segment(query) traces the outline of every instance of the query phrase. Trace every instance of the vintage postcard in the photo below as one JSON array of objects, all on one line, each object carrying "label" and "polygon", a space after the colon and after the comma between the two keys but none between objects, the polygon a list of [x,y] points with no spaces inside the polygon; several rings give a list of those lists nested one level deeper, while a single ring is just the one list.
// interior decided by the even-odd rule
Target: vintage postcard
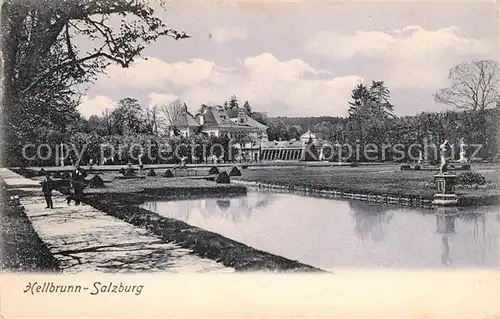
[{"label": "vintage postcard", "polygon": [[500,318],[500,167],[500,133],[499,4],[493,1],[427,2],[81,0],[3,0],[1,7],[2,94],[1,99],[1,244],[0,315],[6,318],[103,317],[247,318],[270,317],[388,318]]}]

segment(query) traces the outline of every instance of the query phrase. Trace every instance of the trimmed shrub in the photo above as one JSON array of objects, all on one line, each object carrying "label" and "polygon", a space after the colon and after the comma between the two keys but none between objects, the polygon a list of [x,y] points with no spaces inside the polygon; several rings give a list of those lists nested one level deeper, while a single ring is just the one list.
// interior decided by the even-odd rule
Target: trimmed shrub
[{"label": "trimmed shrub", "polygon": [[37,174],[31,170],[28,170],[24,172],[23,175],[27,178],[33,178],[37,176]]},{"label": "trimmed shrub", "polygon": [[151,176],[157,176],[156,171],[155,173],[154,169],[150,169],[147,174],[147,176],[153,177]]},{"label": "trimmed shrub", "polygon": [[91,187],[100,188],[104,188],[105,186],[104,180],[98,175],[96,174],[91,178],[90,183],[89,183]]},{"label": "trimmed shrub", "polygon": [[464,172],[466,173],[462,173],[457,176],[456,183],[460,185],[472,185],[476,184],[479,185],[483,185],[487,182],[486,181],[485,177],[481,174],[476,172]]},{"label": "trimmed shrub", "polygon": [[162,175],[164,177],[169,178],[173,178],[174,176],[174,175],[171,170],[167,169]]},{"label": "trimmed shrub", "polygon": [[212,166],[209,171],[208,174],[211,175],[215,174],[219,174],[219,171],[217,167],[213,166]]},{"label": "trimmed shrub", "polygon": [[414,170],[420,170],[421,168],[421,166],[419,165],[415,165]]},{"label": "trimmed shrub", "polygon": [[229,174],[229,176],[240,176],[242,175],[240,170],[235,166],[231,169],[231,170]]},{"label": "trimmed shrub", "polygon": [[129,177],[137,175],[136,174],[134,169],[133,168],[129,168],[125,169],[126,168],[122,168],[121,167],[120,172],[123,176]]},{"label": "trimmed shrub", "polygon": [[403,170],[411,170],[411,166],[408,164],[404,164],[400,166],[400,169]]},{"label": "trimmed shrub", "polygon": [[216,179],[216,183],[223,184],[229,184],[230,182],[230,177],[228,173],[224,172],[223,172],[219,174]]}]

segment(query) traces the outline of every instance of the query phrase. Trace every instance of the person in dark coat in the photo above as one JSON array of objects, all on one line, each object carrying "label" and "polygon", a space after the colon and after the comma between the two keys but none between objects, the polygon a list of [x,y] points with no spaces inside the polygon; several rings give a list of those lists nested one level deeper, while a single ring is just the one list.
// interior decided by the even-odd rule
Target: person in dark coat
[{"label": "person in dark coat", "polygon": [[[85,181],[86,173],[83,169],[81,169],[79,165],[76,165],[75,169],[72,173],[72,180],[74,192],[74,194],[73,198],[75,202],[75,205],[80,205],[80,203],[83,197],[84,181]],[[68,203],[68,205],[70,201],[69,199]]]},{"label": "person in dark coat", "polygon": [[45,207],[48,208],[53,209],[52,195],[53,183],[52,179],[51,179],[49,174],[47,174],[42,182],[42,191],[43,191],[47,206]]}]

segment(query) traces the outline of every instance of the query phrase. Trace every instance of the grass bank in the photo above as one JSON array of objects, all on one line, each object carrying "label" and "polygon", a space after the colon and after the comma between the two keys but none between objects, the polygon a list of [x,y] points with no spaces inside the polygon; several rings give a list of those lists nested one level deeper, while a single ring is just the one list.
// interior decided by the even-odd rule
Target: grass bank
[{"label": "grass bank", "polygon": [[[398,165],[380,165],[378,166],[343,167],[283,167],[279,169],[252,169],[242,170],[242,176],[236,178],[240,181],[248,182],[252,185],[271,188],[304,192],[312,192],[321,194],[370,201],[417,206],[429,206],[435,192],[433,177],[434,172],[422,171],[401,171]],[[487,185],[473,188],[457,188],[456,192],[460,197],[459,206],[494,205],[500,204],[500,189],[496,187],[499,183],[499,170],[497,166],[479,165],[473,165],[472,169],[481,173],[486,177]]]},{"label": "grass bank", "polygon": [[0,254],[1,258],[0,266],[2,271],[23,272],[35,272],[39,273],[54,272],[60,272],[59,263],[57,259],[51,254],[48,248],[35,231],[24,211],[24,207],[20,205],[13,205],[7,200],[12,193],[8,190],[0,196],[1,214],[0,213],[1,236]]}]

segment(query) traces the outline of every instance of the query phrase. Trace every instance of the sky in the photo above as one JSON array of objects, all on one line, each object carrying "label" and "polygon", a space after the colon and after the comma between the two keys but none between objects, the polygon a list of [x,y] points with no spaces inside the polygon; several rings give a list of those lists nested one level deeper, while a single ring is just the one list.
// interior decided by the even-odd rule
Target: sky
[{"label": "sky", "polygon": [[114,108],[120,99],[130,97],[138,99],[142,105],[157,105],[179,100],[186,103],[190,111],[196,112],[202,104],[222,104],[234,94],[241,102],[248,100],[255,111],[264,111],[270,116],[347,116],[348,103],[355,84],[383,80],[390,89],[396,115],[400,116],[417,114],[423,111],[441,111],[449,107],[434,102],[433,93],[438,89],[449,85],[447,78],[449,69],[457,63],[482,59],[498,59],[499,37],[498,6],[491,2],[444,2],[440,3],[380,2],[265,2],[247,1],[243,3],[176,1],[168,3],[165,10],[155,12],[168,26],[185,31],[193,37],[178,41],[164,37],[145,49],[143,55],[147,59],[138,59],[127,69],[112,65],[95,83],[87,86],[79,110],[84,116],[101,115],[105,108]]}]

